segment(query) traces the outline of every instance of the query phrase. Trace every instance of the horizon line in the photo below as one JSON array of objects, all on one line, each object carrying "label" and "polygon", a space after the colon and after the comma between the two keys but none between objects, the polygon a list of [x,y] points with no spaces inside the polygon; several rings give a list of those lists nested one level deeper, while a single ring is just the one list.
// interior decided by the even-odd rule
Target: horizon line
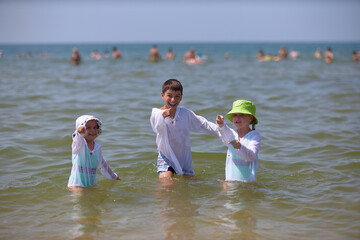
[{"label": "horizon line", "polygon": [[296,43],[300,43],[304,44],[309,43],[309,44],[314,43],[320,43],[324,44],[331,43],[360,43],[360,40],[315,40],[311,41],[307,40],[290,40],[286,41],[282,40],[260,41],[250,41],[252,40],[246,41],[235,40],[233,41],[222,40],[220,41],[122,41],[118,42],[114,41],[102,41],[80,42],[0,42],[0,45],[53,45],[62,44],[66,45],[77,44],[83,45],[88,44],[149,44],[153,45],[160,44],[223,44],[230,43],[228,44],[241,43],[247,44],[252,43],[258,43],[265,44],[270,43],[279,44]]}]

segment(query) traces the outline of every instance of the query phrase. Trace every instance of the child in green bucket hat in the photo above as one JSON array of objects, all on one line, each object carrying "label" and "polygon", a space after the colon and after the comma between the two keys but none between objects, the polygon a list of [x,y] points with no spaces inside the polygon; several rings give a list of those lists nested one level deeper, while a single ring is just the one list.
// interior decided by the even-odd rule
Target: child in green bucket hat
[{"label": "child in green bucket hat", "polygon": [[[218,115],[216,119],[218,126],[219,135],[223,142],[228,147],[225,172],[226,177],[225,181],[242,181],[246,182],[257,181],[256,173],[258,168],[258,154],[261,142],[261,136],[255,129],[255,125],[258,124],[258,120],[255,115],[256,109],[255,105],[251,101],[243,100],[237,100],[233,102],[233,108],[226,114],[226,118],[233,122],[236,128],[236,130],[229,128],[224,121],[224,117],[222,115]],[[250,125],[252,125],[252,129],[250,129]]]}]

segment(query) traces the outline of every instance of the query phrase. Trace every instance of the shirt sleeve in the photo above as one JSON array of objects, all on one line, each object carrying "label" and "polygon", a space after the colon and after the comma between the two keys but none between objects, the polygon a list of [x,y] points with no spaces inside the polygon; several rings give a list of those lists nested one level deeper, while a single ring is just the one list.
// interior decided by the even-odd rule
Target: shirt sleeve
[{"label": "shirt sleeve", "polygon": [[254,132],[249,140],[249,143],[245,145],[241,144],[241,148],[239,150],[235,151],[235,154],[239,156],[245,160],[247,162],[251,162],[255,160],[259,151],[261,143],[261,137],[259,133],[258,132]]},{"label": "shirt sleeve", "polygon": [[[114,173],[106,161],[103,157],[102,152],[101,153],[100,151],[99,168],[100,171],[104,177],[110,180],[116,180],[118,176],[116,173]],[[101,149],[99,150],[101,151]]]},{"label": "shirt sleeve", "polygon": [[196,115],[195,113],[189,110],[190,118],[190,130],[198,132],[201,132],[209,134],[215,136],[219,137],[219,134],[217,128],[218,128],[217,124],[211,122],[204,118],[204,117]]},{"label": "shirt sleeve", "polygon": [[227,126],[224,122],[222,127],[218,126],[218,128],[217,128],[219,136],[224,144],[224,145],[228,146],[229,144],[229,142],[233,141],[235,139],[235,135],[232,129]]},{"label": "shirt sleeve", "polygon": [[72,145],[72,153],[75,154],[76,154],[84,147],[85,143],[83,135],[79,133],[76,130],[72,135],[73,140]]},{"label": "shirt sleeve", "polygon": [[155,133],[160,133],[164,131],[164,126],[165,122],[164,118],[162,114],[165,111],[160,109],[154,108],[153,107],[150,119],[150,121],[152,128]]}]

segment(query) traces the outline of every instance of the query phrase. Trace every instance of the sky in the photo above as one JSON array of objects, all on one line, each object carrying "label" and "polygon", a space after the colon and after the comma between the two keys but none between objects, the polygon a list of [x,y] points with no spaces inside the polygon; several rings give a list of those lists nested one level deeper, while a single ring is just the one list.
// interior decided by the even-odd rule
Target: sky
[{"label": "sky", "polygon": [[183,42],[360,42],[360,0],[0,0],[0,44],[19,43],[140,43]]}]

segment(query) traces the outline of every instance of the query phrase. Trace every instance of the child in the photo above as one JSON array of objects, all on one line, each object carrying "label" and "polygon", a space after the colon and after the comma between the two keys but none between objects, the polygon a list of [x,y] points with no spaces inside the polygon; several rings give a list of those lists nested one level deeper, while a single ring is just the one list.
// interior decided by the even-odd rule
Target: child
[{"label": "child", "polygon": [[[224,117],[218,114],[216,121],[219,127],[219,134],[224,144],[228,146],[225,172],[226,174],[226,181],[242,181],[246,182],[251,181],[257,181],[256,174],[258,166],[258,159],[257,155],[260,148],[261,138],[260,134],[256,131],[254,126],[259,122],[255,116],[256,107],[252,102],[245,100],[238,100],[233,102],[233,109],[225,115],[236,126],[236,131],[228,127],[224,122]],[[250,123],[252,126],[252,131],[249,127]]]},{"label": "child", "polygon": [[174,173],[181,175],[194,175],[190,144],[190,131],[204,132],[215,136],[219,136],[217,130],[217,125],[208,121],[204,118],[196,115],[191,111],[183,107],[179,107],[183,94],[183,88],[180,82],[175,79],[169,79],[163,84],[161,96],[165,104],[161,109],[153,108],[150,120],[153,130],[156,134],[156,142],[159,153],[157,163],[157,171],[160,179],[164,178],[168,179],[172,179]]},{"label": "child", "polygon": [[100,168],[101,173],[107,178],[111,180],[120,180],[118,176],[111,169],[103,157],[100,144],[94,141],[98,135],[100,135],[102,131],[102,125],[101,121],[93,116],[87,115],[83,115],[76,119],[76,130],[73,134],[72,153],[72,169],[68,184],[68,188],[79,187],[87,187],[95,185],[97,183],[96,179],[97,169]]}]

